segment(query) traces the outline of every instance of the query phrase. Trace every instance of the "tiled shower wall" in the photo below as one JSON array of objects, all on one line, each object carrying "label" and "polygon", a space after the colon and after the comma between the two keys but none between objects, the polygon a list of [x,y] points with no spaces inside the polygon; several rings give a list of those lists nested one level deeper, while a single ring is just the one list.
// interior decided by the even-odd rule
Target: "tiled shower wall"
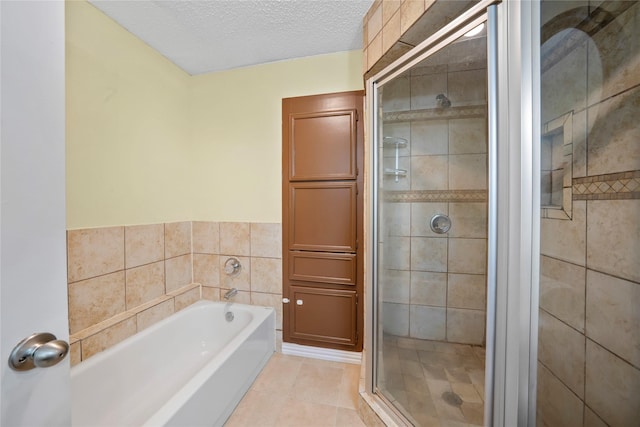
[{"label": "tiled shower wall", "polygon": [[[76,364],[113,345],[202,298],[218,301],[227,289],[235,287],[240,290],[234,301],[242,303],[271,306],[277,310],[277,328],[281,330],[281,225],[265,223],[191,222],[70,230],[67,235],[68,267],[69,321],[72,364]],[[230,277],[223,272],[224,262],[231,256],[238,258],[242,266],[238,276]]]},{"label": "tiled shower wall", "polygon": [[[427,66],[412,69],[409,75],[399,77],[383,87],[383,135],[408,139],[408,146],[400,149],[399,167],[408,171],[407,177],[384,176],[384,203],[381,216],[384,220],[384,272],[382,277],[383,331],[394,335],[471,344],[484,344],[485,334],[487,215],[487,140],[485,102],[486,71],[483,63]],[[453,223],[448,234],[437,234],[430,230],[430,220],[434,214],[447,214]],[[447,94],[452,104],[444,120],[436,101],[437,94]],[[395,149],[387,146],[384,150],[383,168],[395,168]]]},{"label": "tiled shower wall", "polygon": [[[583,33],[579,44],[554,65],[543,69],[543,124],[570,112],[572,143],[572,195],[571,219],[541,219],[541,273],[538,370],[538,425],[557,426],[637,426],[640,419],[640,242],[640,161],[638,116],[640,112],[640,41],[640,3],[636,3],[589,39]],[[602,2],[565,2],[564,7],[597,6]]]}]

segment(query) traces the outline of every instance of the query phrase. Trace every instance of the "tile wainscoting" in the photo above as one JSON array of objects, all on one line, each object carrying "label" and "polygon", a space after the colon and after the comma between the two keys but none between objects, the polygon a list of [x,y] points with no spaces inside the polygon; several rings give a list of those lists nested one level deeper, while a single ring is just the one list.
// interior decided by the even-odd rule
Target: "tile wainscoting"
[{"label": "tile wainscoting", "polygon": [[[72,366],[165,318],[200,299],[219,301],[228,289],[235,288],[239,290],[234,302],[270,306],[277,311],[277,330],[282,328],[281,303],[282,293],[281,224],[272,223],[218,222],[185,221],[170,223],[69,230],[67,234],[69,321]],[[229,257],[236,257],[241,263],[240,273],[234,276],[224,274],[224,264]]]}]

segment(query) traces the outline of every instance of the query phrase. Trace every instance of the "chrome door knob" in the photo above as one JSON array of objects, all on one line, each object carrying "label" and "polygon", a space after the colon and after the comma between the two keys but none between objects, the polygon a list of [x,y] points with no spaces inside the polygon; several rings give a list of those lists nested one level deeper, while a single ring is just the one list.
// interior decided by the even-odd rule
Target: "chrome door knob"
[{"label": "chrome door knob", "polygon": [[62,340],[57,340],[55,335],[48,333],[36,333],[22,340],[13,350],[9,358],[9,366],[13,369],[19,371],[24,371],[39,367],[49,367],[54,365],[64,359],[69,350],[69,344]]}]

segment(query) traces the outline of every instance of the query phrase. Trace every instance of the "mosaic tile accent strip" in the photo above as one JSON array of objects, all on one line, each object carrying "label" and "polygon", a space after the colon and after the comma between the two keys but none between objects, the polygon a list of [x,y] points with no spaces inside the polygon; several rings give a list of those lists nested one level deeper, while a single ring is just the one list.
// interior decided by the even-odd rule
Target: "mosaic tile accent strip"
[{"label": "mosaic tile accent strip", "polygon": [[487,202],[487,190],[425,190],[417,191],[388,191],[384,193],[383,198],[385,202],[405,203],[420,202]]},{"label": "mosaic tile accent strip", "polygon": [[573,200],[609,200],[632,199],[640,199],[640,170],[627,172],[608,174],[578,178],[573,178],[573,187],[572,192],[573,196]]}]

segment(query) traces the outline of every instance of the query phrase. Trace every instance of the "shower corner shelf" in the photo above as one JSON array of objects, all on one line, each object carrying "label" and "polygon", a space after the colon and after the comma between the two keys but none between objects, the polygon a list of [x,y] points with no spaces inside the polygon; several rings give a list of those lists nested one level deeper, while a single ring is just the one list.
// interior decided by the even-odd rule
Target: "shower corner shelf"
[{"label": "shower corner shelf", "polygon": [[399,137],[385,136],[383,139],[383,146],[391,146],[395,148],[395,168],[384,168],[384,175],[391,175],[395,177],[395,182],[399,182],[399,177],[407,177],[407,170],[399,168],[399,149],[407,147],[408,143],[407,139]]}]

